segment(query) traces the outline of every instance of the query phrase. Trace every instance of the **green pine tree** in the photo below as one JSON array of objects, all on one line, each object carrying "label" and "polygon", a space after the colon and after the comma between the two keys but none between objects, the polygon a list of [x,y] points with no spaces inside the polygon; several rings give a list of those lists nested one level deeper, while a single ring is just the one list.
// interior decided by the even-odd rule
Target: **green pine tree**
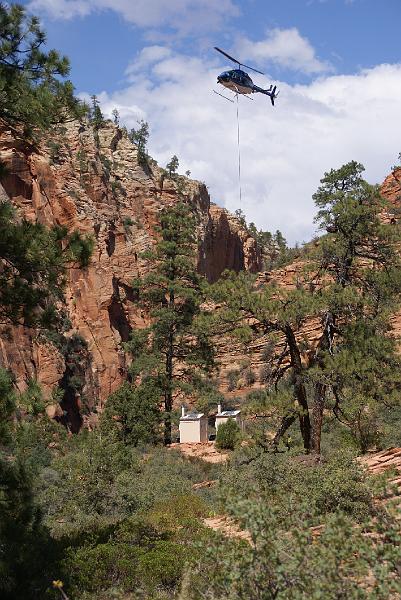
[{"label": "green pine tree", "polygon": [[[400,265],[397,249],[399,234],[397,227],[382,224],[380,215],[385,205],[376,188],[369,185],[362,177],[363,167],[353,161],[340,169],[326,174],[314,198],[319,209],[317,220],[321,228],[328,232],[321,240],[310,259],[309,267],[299,274],[295,289],[281,288],[269,284],[262,291],[255,290],[248,276],[231,274],[213,288],[215,297],[230,307],[229,318],[235,323],[235,317],[252,321],[252,331],[248,326],[248,334],[261,336],[272,335],[284,343],[273,362],[269,386],[275,386],[276,392],[272,397],[282,414],[274,440],[276,444],[294,422],[298,420],[305,450],[320,453],[324,416],[327,408],[353,432],[354,437],[365,450],[372,427],[372,413],[377,415],[380,405],[396,402],[401,381],[395,340],[388,336],[390,314],[399,301],[401,292]],[[320,323],[312,339],[303,333],[303,329],[313,317]],[[360,422],[361,415],[365,415],[365,423]]]},{"label": "green pine tree", "polygon": [[149,136],[149,125],[146,121],[142,120],[138,122],[139,127],[136,129],[132,128],[128,135],[128,136],[132,143],[137,144],[138,161],[142,166],[146,166],[149,158],[147,151],[147,144]]},{"label": "green pine tree", "polygon": [[46,36],[37,17],[27,15],[25,7],[18,4],[0,3],[0,117],[15,126],[22,125],[30,134],[37,129],[47,129],[52,125],[66,119],[70,113],[79,117],[85,110],[85,106],[74,97],[72,84],[65,80],[69,72],[69,60],[53,49],[46,53],[43,48],[46,42]]},{"label": "green pine tree", "polygon": [[178,156],[174,155],[173,156],[168,164],[167,162],[166,169],[170,178],[174,178],[176,175],[178,170],[179,164]]},{"label": "green pine tree", "polygon": [[99,100],[98,100],[96,95],[92,95],[91,98],[92,102],[91,113],[91,121],[93,125],[95,130],[99,129],[104,123],[104,117],[102,112],[100,106]]},{"label": "green pine tree", "polygon": [[9,202],[0,204],[0,260],[2,267],[0,274],[0,323],[22,325],[30,327],[49,327],[55,324],[60,315],[59,310],[63,300],[66,266],[69,261],[76,261],[82,266],[87,266],[93,247],[93,242],[91,238],[82,237],[78,232],[73,232],[69,237],[65,228],[57,227],[51,230],[38,223],[32,223],[24,219],[18,222],[13,208]]},{"label": "green pine tree", "polygon": [[146,256],[152,269],[149,275],[134,283],[142,304],[149,312],[153,322],[147,329],[134,331],[127,347],[134,358],[132,366],[132,377],[141,377],[142,382],[152,381],[159,391],[159,401],[162,401],[164,410],[164,442],[168,445],[171,441],[171,417],[174,395],[179,390],[190,393],[194,391],[199,377],[213,367],[213,353],[202,316],[200,306],[203,298],[201,277],[196,273],[195,241],[196,221],[190,207],[183,203],[162,210],[160,217],[159,239],[153,252],[149,252]]}]

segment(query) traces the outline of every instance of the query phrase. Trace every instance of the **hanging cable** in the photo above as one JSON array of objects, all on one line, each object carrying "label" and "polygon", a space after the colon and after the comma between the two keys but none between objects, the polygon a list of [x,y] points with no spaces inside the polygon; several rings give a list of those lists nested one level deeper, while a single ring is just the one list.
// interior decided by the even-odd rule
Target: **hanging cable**
[{"label": "hanging cable", "polygon": [[241,210],[242,203],[242,199],[241,176],[241,164],[240,141],[240,136],[239,113],[239,95],[238,93],[236,94],[237,106],[236,112],[237,116],[237,134],[238,156],[238,170],[239,192],[239,207]]}]

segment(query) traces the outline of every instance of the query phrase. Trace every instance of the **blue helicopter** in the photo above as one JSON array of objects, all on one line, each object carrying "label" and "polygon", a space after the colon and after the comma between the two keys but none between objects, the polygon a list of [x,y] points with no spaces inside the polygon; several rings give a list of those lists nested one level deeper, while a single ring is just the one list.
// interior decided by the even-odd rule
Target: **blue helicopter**
[{"label": "blue helicopter", "polygon": [[[277,86],[270,85],[270,87],[266,90],[255,85],[249,75],[240,68],[244,67],[260,74],[265,75],[262,72],[241,63],[237,60],[218,47],[214,47],[214,49],[238,65],[238,68],[221,73],[217,78],[217,82],[236,94],[246,95],[258,92],[269,96],[272,104],[274,107],[274,102],[280,92],[276,92]],[[230,99],[215,91],[215,93],[231,101]]]}]

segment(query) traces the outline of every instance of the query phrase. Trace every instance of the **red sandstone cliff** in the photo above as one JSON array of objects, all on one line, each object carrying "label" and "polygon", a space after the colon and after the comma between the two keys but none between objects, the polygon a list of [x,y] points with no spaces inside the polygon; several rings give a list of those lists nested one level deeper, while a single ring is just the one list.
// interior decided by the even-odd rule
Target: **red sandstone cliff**
[{"label": "red sandstone cliff", "polygon": [[[199,247],[198,268],[212,282],[225,269],[259,271],[261,266],[260,252],[254,240],[234,217],[220,207],[212,205],[205,185],[183,177],[173,181],[165,177],[162,170],[152,160],[148,169],[138,164],[137,150],[125,133],[110,123],[106,123],[96,134],[91,126],[73,122],[62,128],[50,139],[44,139],[37,148],[31,147],[6,125],[0,122],[0,158],[9,173],[3,178],[0,193],[10,199],[21,215],[49,226],[57,224],[94,236],[95,247],[90,265],[87,269],[69,269],[66,301],[74,332],[78,332],[87,341],[89,353],[82,357],[85,380],[83,394],[89,401],[89,410],[102,403],[125,378],[126,365],[121,343],[127,340],[132,328],[144,326],[145,318],[132,300],[131,281],[146,272],[148,267],[140,254],[154,243],[154,229],[161,208],[178,200],[180,194],[191,202],[197,214]],[[40,343],[35,333],[14,328],[2,333],[0,340],[0,365],[13,369],[18,387],[23,390],[29,377],[37,379],[47,393],[62,379],[66,369],[65,360],[52,345]],[[66,406],[72,419],[81,409],[79,398],[74,398],[74,406]]]}]

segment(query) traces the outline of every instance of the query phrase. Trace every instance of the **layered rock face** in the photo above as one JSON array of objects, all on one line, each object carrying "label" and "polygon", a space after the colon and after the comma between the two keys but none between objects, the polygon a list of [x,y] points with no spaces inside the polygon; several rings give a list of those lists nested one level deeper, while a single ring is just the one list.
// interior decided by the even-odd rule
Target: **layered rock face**
[{"label": "layered rock face", "polygon": [[[94,236],[95,246],[90,265],[85,269],[69,267],[66,301],[73,328],[67,335],[76,332],[86,340],[89,349],[83,360],[86,364],[82,394],[89,401],[88,412],[102,404],[109,394],[121,384],[126,374],[126,359],[120,343],[128,340],[131,329],[146,325],[146,318],[133,300],[131,282],[148,271],[149,265],[140,254],[154,245],[159,211],[183,198],[191,203],[197,216],[199,249],[197,269],[211,281],[216,280],[224,269],[258,271],[261,267],[261,255],[255,241],[234,217],[220,207],[212,205],[205,185],[183,177],[172,180],[151,159],[148,167],[139,165],[137,150],[122,130],[108,122],[96,132],[90,125],[73,122],[63,128],[51,139],[44,139],[37,148],[31,147],[4,123],[0,123],[0,159],[7,169],[7,174],[2,180],[2,196],[10,199],[20,215],[48,226],[59,225]],[[47,393],[62,380],[67,368],[66,359],[50,344],[41,343],[35,333],[11,327],[2,333],[0,341],[0,364],[15,373],[18,389],[23,389],[30,378],[38,379]],[[75,428],[79,427],[80,397],[67,401],[65,408]]]}]

